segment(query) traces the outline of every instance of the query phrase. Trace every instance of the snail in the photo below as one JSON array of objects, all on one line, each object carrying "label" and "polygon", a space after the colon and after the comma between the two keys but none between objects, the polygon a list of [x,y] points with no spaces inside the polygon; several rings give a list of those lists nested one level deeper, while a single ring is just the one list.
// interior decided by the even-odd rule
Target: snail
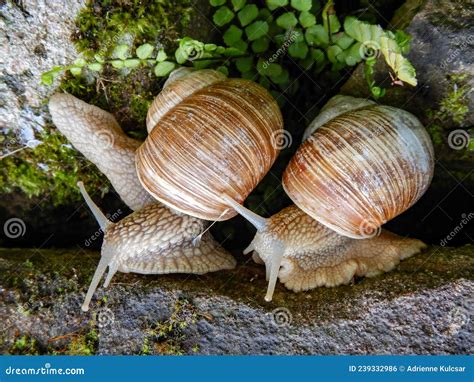
[{"label": "snail", "polygon": [[100,261],[89,287],[82,309],[87,312],[93,295],[105,271],[109,268],[104,287],[108,286],[112,277],[117,271],[150,274],[177,273],[202,273],[235,268],[236,260],[218,244],[207,230],[208,220],[216,221],[229,219],[238,213],[219,197],[223,194],[236,203],[242,203],[271,167],[278,154],[278,148],[272,145],[272,137],[284,127],[278,104],[262,86],[247,80],[229,79],[219,72],[211,70],[195,71],[183,68],[173,72],[148,110],[146,125],[149,134],[143,144],[127,136],[112,115],[97,107],[88,104],[68,94],[56,94],[51,97],[49,107],[53,122],[75,147],[104,173],[122,199],[135,212],[116,223],[110,222],[94,203],[80,182],[78,187],[104,233]]},{"label": "snail", "polygon": [[382,229],[382,225],[412,206],[424,194],[432,179],[434,168],[434,151],[428,134],[416,117],[403,110],[377,104],[373,101],[345,96],[336,96],[329,100],[318,116],[305,131],[303,142],[289,163],[283,175],[283,188],[295,204],[266,219],[255,214],[226,196],[221,195],[230,205],[256,227],[257,232],[253,240],[244,253],[253,252],[254,261],[265,264],[268,287],[265,300],[271,301],[278,278],[289,289],[295,291],[307,290],[320,286],[330,287],[348,283],[356,276],[373,276],[393,269],[401,260],[417,253],[427,245],[419,240],[404,238]]}]

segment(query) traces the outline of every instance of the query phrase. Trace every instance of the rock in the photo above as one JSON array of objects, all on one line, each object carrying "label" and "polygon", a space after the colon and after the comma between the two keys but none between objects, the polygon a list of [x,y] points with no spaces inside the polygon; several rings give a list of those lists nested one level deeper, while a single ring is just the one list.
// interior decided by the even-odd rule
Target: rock
[{"label": "rock", "polygon": [[[440,101],[448,95],[453,89],[449,77],[454,74],[466,74],[465,85],[472,89],[474,85],[474,7],[460,6],[459,2],[447,0],[442,1],[428,0],[424,2],[419,0],[408,0],[396,13],[388,27],[395,29],[403,29],[412,36],[411,47],[408,57],[416,69],[418,81],[418,87],[390,87],[391,81],[387,74],[388,70],[382,59],[378,60],[376,79],[383,87],[388,88],[387,94],[381,102],[406,109],[418,116],[422,121],[426,121],[426,112],[428,108],[437,109]],[[351,77],[342,87],[341,93],[361,97],[369,97],[370,93],[363,75],[363,65],[359,65]],[[474,98],[469,96],[469,111],[465,117],[463,126],[472,126],[474,122]]]},{"label": "rock", "polygon": [[354,285],[331,288],[320,288],[309,292],[296,294],[278,284],[273,303],[264,303],[263,298],[266,287],[263,268],[242,259],[236,270],[199,276],[185,275],[147,276],[128,274],[116,275],[109,290],[99,289],[88,313],[81,312],[80,306],[98,259],[98,253],[78,250],[42,250],[0,249],[0,319],[3,331],[0,341],[1,353],[40,354],[202,354],[455,354],[472,352],[474,343],[472,328],[474,277],[473,245],[460,248],[432,247],[424,253],[402,262],[395,271],[377,277],[356,280]]},{"label": "rock", "polygon": [[65,65],[71,62],[77,57],[77,53],[70,39],[70,35],[74,24],[74,18],[84,4],[86,0],[69,0],[61,2],[45,0],[31,2],[6,2],[0,8],[0,44],[1,48],[0,77],[0,129],[12,129],[23,144],[34,138],[34,131],[41,130],[45,123],[44,115],[46,110],[43,100],[53,92],[55,88],[40,84],[41,74],[50,70],[56,65]]}]

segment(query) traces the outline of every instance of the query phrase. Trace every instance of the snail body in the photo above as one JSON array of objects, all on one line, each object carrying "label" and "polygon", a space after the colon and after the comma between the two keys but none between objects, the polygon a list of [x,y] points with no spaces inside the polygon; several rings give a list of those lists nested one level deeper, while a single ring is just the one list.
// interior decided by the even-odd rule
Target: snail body
[{"label": "snail body", "polygon": [[342,96],[337,96],[329,101],[315,121],[310,125],[306,133],[307,139],[302,143],[283,174],[283,187],[296,206],[290,207],[268,219],[262,218],[230,199],[226,201],[257,228],[257,234],[246,252],[255,251],[254,260],[265,263],[269,282],[266,299],[271,300],[278,276],[288,288],[296,291],[309,289],[319,286],[333,286],[349,282],[355,274],[370,276],[392,269],[399,261],[420,251],[425,245],[419,240],[402,238],[380,228],[383,224],[412,206],[427,189],[433,176],[434,164],[433,148],[429,136],[419,121],[412,115],[402,110],[375,104],[371,101]]},{"label": "snail body", "polygon": [[193,71],[181,69],[172,74],[150,108],[147,118],[148,137],[143,144],[126,136],[112,115],[67,94],[56,94],[51,98],[49,106],[53,121],[60,131],[91,161],[107,176],[122,199],[135,212],[117,223],[109,222],[93,202],[81,184],[80,190],[104,233],[100,261],[91,283],[82,309],[87,311],[91,298],[108,266],[109,272],[105,283],[106,287],[115,271],[158,274],[165,273],[202,273],[233,268],[236,262],[207,232],[208,220],[224,220],[236,215],[235,211],[223,202],[219,195],[223,193],[236,202],[242,202],[271,167],[279,152],[271,145],[272,134],[282,129],[282,117],[276,102],[265,89],[249,81],[228,79],[220,73],[212,70]]}]

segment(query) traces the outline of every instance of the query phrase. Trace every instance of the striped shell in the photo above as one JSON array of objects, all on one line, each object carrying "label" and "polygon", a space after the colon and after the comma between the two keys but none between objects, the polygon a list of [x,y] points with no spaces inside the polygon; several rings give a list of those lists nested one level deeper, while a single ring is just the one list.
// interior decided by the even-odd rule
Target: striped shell
[{"label": "striped shell", "polygon": [[241,204],[272,166],[278,154],[278,147],[272,144],[272,139],[283,127],[283,120],[277,103],[264,88],[248,80],[228,79],[219,72],[207,70],[192,72],[178,73],[155,99],[147,117],[149,136],[138,150],[136,159],[138,176],[145,189],[158,200],[172,208],[192,216],[208,220],[225,220],[237,215],[222,199],[222,193],[226,194]]},{"label": "striped shell", "polygon": [[331,114],[332,118],[321,122],[318,126],[310,126],[314,131],[298,150],[285,171],[283,178],[284,189],[296,205],[312,217],[338,233],[353,238],[367,238],[377,233],[381,225],[408,209],[422,196],[431,182],[434,166],[434,154],[431,141],[425,129],[413,115],[400,109],[373,104],[362,105],[359,99],[338,96],[337,101],[331,100],[336,105],[342,101],[352,103],[353,107],[347,105],[342,112],[325,108],[326,114]]}]

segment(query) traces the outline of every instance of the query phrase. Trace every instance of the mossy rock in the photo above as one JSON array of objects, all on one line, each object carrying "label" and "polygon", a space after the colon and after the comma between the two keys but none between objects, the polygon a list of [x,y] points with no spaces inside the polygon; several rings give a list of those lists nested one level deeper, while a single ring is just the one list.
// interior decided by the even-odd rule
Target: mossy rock
[{"label": "mossy rock", "polygon": [[239,264],[235,270],[198,276],[186,275],[147,276],[130,274],[117,274],[108,290],[98,289],[88,313],[82,313],[80,307],[99,257],[96,252],[70,250],[0,249],[0,318],[4,325],[0,345],[1,353],[42,354],[442,354],[463,354],[472,352],[474,341],[469,322],[473,307],[474,268],[473,245],[460,248],[432,247],[423,253],[404,261],[392,272],[373,278],[356,279],[352,285],[330,288],[319,288],[309,292],[295,294],[278,285],[272,303],[265,303],[263,298],[266,287],[264,269],[239,256]]}]

